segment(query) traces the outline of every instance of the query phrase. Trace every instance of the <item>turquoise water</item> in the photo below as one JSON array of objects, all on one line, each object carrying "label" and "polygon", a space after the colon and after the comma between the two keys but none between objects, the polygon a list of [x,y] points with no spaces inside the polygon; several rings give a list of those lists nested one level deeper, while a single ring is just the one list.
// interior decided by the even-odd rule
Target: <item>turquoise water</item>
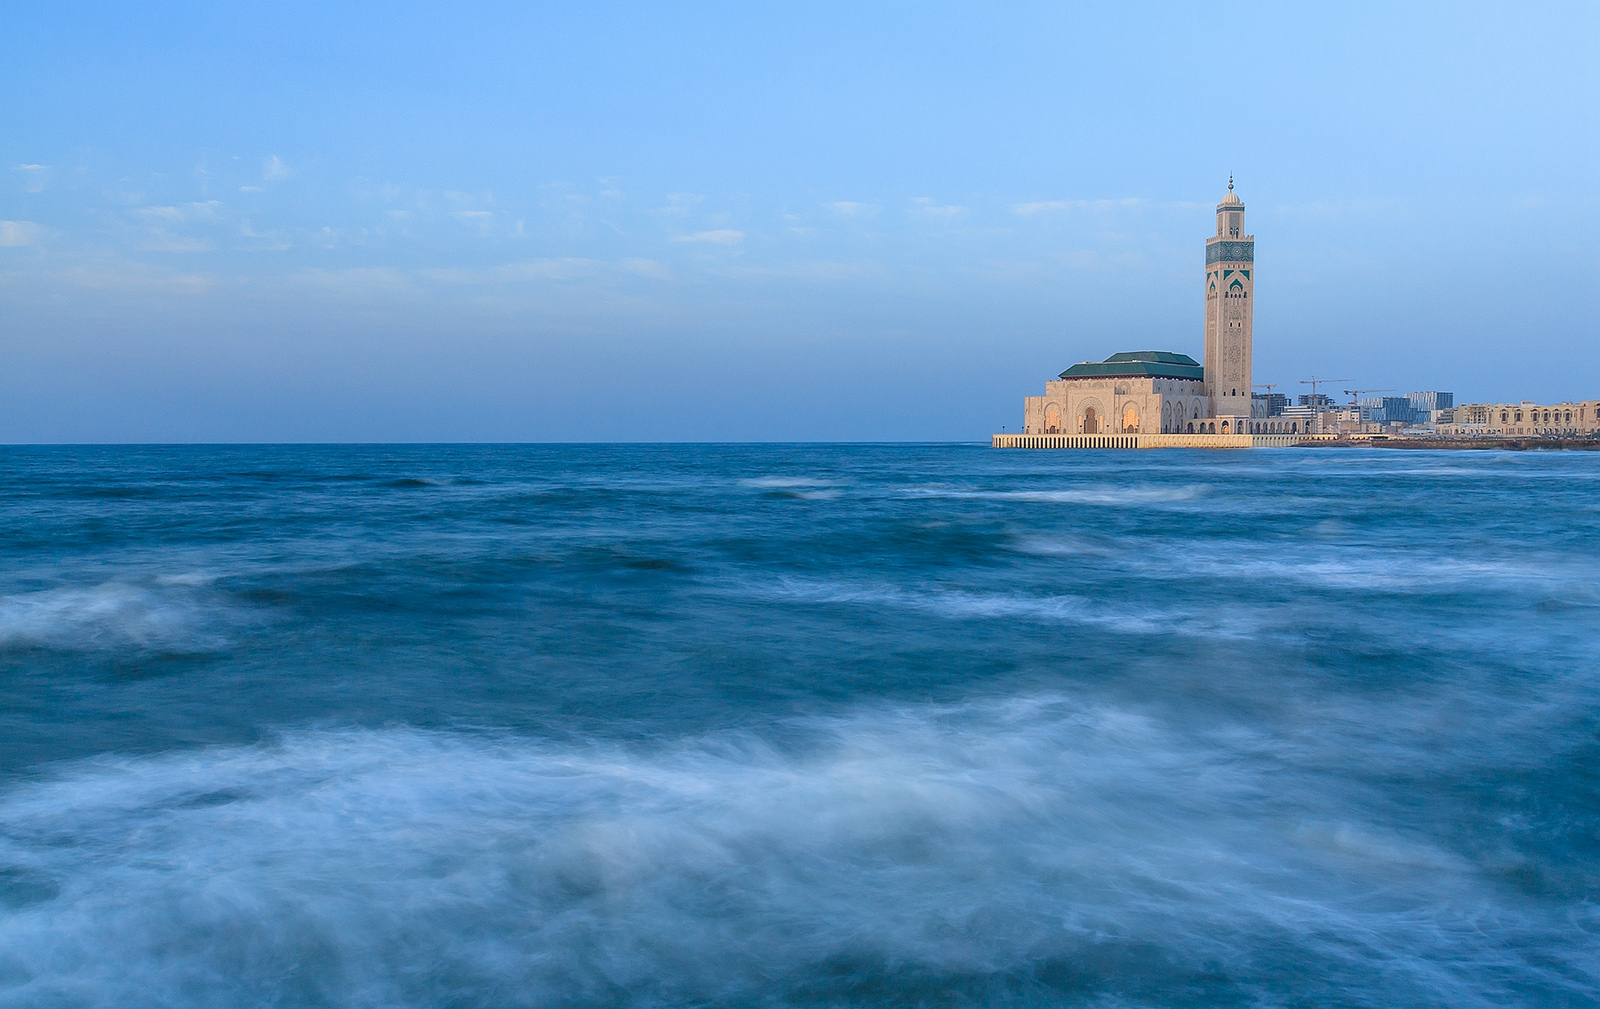
[{"label": "turquoise water", "polygon": [[1600,994],[1600,460],[1586,453],[1316,451],[1049,453],[953,446],[4,448],[0,465],[0,1004],[11,1006],[1025,1005],[1186,1006],[1592,1006]]}]

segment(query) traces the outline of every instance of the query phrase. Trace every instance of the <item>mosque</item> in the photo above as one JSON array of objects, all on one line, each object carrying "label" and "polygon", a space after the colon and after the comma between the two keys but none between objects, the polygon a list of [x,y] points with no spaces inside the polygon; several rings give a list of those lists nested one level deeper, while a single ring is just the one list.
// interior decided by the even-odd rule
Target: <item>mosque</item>
[{"label": "mosque", "polygon": [[1187,355],[1162,350],[1115,353],[1102,362],[1077,363],[1046,384],[1044,395],[1025,397],[1023,434],[994,436],[994,446],[1027,448],[1229,446],[1297,443],[1308,435],[1297,420],[1256,421],[1251,419],[1254,237],[1244,232],[1244,206],[1230,177],[1227,194],[1216,208],[1216,234],[1206,239],[1204,365]]}]

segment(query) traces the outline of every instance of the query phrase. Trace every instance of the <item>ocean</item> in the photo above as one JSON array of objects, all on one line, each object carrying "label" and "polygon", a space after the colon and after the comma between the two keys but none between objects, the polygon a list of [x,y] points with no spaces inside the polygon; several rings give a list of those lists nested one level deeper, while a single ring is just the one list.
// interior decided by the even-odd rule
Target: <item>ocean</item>
[{"label": "ocean", "polygon": [[1027,452],[961,445],[145,447],[0,448],[0,1006],[1584,1006],[1600,1003],[1600,464],[1591,453],[1317,451]]}]

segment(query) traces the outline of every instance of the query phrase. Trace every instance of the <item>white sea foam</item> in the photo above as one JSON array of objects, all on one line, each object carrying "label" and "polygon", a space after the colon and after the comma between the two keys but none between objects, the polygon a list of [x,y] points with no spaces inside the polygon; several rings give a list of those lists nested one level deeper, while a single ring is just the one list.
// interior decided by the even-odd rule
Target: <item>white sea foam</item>
[{"label": "white sea foam", "polygon": [[1064,536],[1031,535],[1018,537],[1013,542],[1013,547],[1017,552],[1045,557],[1077,557],[1106,556],[1110,552],[1101,546],[1080,538]]},{"label": "white sea foam", "polygon": [[223,612],[227,607],[202,589],[213,579],[199,572],[138,581],[110,581],[87,587],[58,588],[0,596],[0,645],[24,645],[88,649],[134,647],[201,651],[220,646],[225,640]]},{"label": "white sea foam", "polygon": [[907,588],[885,583],[853,583],[840,581],[784,578],[756,590],[780,598],[806,602],[889,607],[924,611],[956,619],[1016,619],[1098,626],[1128,634],[1183,633],[1230,637],[1248,637],[1259,633],[1258,614],[1250,611],[1205,606],[1187,607],[1183,605],[1145,606],[1126,602],[1100,603],[1091,597],[1067,594],[1035,595],[1018,592],[986,592],[939,586]]},{"label": "white sea foam", "polygon": [[740,485],[748,487],[766,489],[816,488],[834,486],[838,481],[798,476],[767,476],[740,480]]},{"label": "white sea foam", "polygon": [[1196,739],[1134,712],[1041,696],[979,705],[871,710],[790,724],[786,744],[732,733],[646,749],[403,730],[298,732],[269,745],[80,764],[0,797],[0,864],[11,887],[0,900],[0,1000],[13,1005],[210,1005],[665,1004],[895,1001],[899,984],[953,991],[982,977],[1033,977],[1043,964],[1112,972],[1118,988],[1192,984],[1221,970],[1267,999],[1324,994],[1388,1004],[1489,1005],[1512,999],[1511,976],[1595,996],[1596,951],[1582,939],[1595,920],[1541,920],[1478,879],[1470,861],[1423,838],[1370,824],[1338,780],[1304,778],[1258,756],[1271,739]]},{"label": "white sea foam", "polygon": [[1439,552],[1436,546],[1423,551],[1404,543],[1387,550],[1349,546],[1329,551],[1229,543],[1226,550],[1189,549],[1185,554],[1185,569],[1196,575],[1223,578],[1258,579],[1363,592],[1400,591],[1431,593],[1545,586],[1568,595],[1590,596],[1584,561],[1557,555],[1522,554],[1514,558],[1487,556],[1480,551],[1455,557]]}]

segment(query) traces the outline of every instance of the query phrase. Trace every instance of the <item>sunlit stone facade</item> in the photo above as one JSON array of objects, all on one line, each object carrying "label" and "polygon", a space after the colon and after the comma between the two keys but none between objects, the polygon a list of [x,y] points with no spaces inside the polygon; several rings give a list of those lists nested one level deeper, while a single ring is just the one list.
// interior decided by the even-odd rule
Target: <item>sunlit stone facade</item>
[{"label": "sunlit stone facade", "polygon": [[1217,207],[1216,234],[1206,241],[1205,386],[1213,414],[1250,416],[1252,369],[1254,237],[1244,233],[1244,204],[1234,192],[1231,178],[1228,193]]},{"label": "sunlit stone facade", "polygon": [[1056,380],[1046,383],[1045,395],[1025,398],[1025,433],[1064,434],[1195,433],[1213,419],[1208,408],[1200,366],[1190,357],[1162,352],[1135,352],[1115,355],[1106,362],[1075,365]]},{"label": "sunlit stone facade", "polygon": [[1573,403],[1539,404],[1526,401],[1513,404],[1496,404],[1474,403],[1453,407],[1451,422],[1436,424],[1436,433],[1448,437],[1592,437],[1600,433],[1600,399]]}]

